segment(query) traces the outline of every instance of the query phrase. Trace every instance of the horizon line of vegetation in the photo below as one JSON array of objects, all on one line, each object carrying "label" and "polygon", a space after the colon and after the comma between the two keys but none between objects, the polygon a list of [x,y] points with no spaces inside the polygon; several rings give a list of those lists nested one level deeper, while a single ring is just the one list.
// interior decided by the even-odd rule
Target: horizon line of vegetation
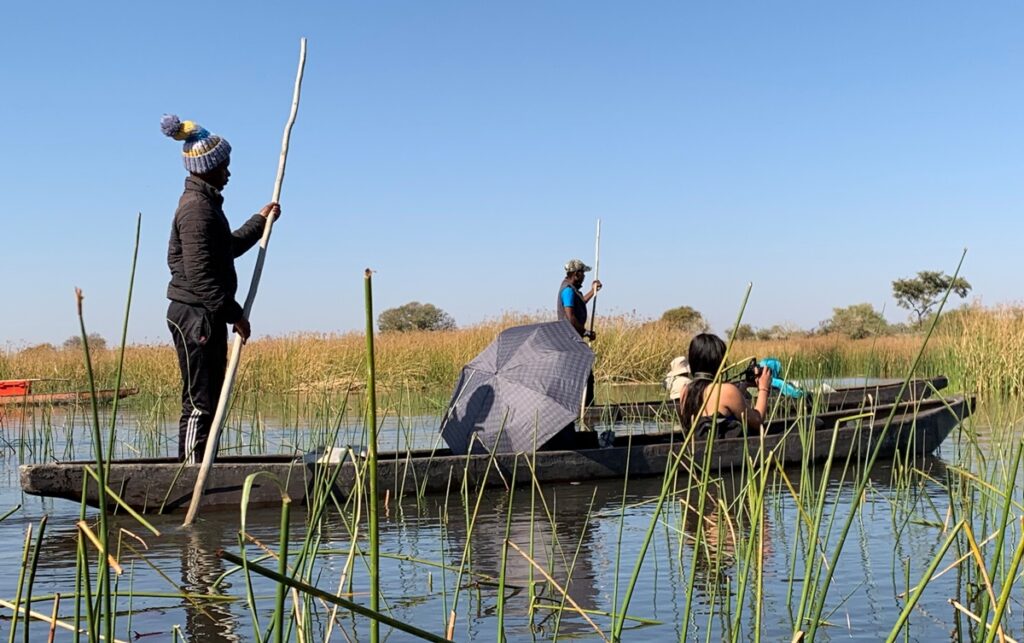
[{"label": "horizon line of vegetation", "polygon": [[[1024,308],[970,306],[943,314],[920,367],[922,375],[947,375],[953,386],[978,395],[1018,395],[1024,391]],[[365,383],[364,332],[339,334],[298,334],[254,340],[248,343],[240,374],[240,391],[258,393],[327,393],[359,390]],[[747,337],[737,331],[734,354],[747,357],[776,357],[782,361],[786,379],[862,376],[892,377],[906,371],[918,342],[916,333],[861,336],[833,331],[823,334],[772,334]],[[443,331],[385,332],[378,337],[378,380],[384,390],[445,392],[454,384],[460,370],[507,327],[548,320],[534,316],[507,314],[502,318],[468,327]],[[602,318],[594,348],[596,354],[595,375],[602,384],[661,382],[673,357],[685,354],[691,335],[706,330],[706,326],[619,316]],[[0,379],[49,378],[60,382],[38,382],[38,392],[79,387],[86,379],[77,352],[44,345],[0,353]],[[172,399],[181,394],[177,362],[170,345],[129,345],[125,352],[125,385],[138,387],[142,394]],[[112,382],[117,362],[115,348],[97,349],[90,338],[97,380],[104,388]]]}]

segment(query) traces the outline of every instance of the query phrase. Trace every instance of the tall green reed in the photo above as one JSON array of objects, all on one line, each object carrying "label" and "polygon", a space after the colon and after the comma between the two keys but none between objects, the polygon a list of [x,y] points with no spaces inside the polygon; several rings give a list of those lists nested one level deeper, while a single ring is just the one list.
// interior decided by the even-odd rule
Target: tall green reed
[{"label": "tall green reed", "polygon": [[[374,344],[374,325],[372,291],[372,271],[367,267],[365,275],[366,348],[367,370],[367,396],[368,400],[366,424],[367,438],[367,463],[369,483],[369,496],[368,509],[370,552],[370,606],[373,611],[379,611],[380,591],[380,578],[379,505],[377,466],[377,432],[376,383]],[[370,637],[372,643],[379,641],[379,624],[377,620],[371,621]]]}]

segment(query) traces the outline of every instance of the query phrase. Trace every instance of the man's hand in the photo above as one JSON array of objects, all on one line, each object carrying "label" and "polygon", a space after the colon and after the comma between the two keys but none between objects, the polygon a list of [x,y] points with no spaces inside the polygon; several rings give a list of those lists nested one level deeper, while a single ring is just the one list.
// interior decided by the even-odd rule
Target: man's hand
[{"label": "man's hand", "polygon": [[602,284],[600,280],[594,280],[590,290],[592,295],[601,290]]},{"label": "man's hand", "polygon": [[259,214],[265,218],[269,218],[272,214],[275,222],[279,218],[280,214],[280,208],[279,204],[275,202],[271,202],[266,205],[260,210]]},{"label": "man's hand", "polygon": [[596,332],[595,332],[591,330],[587,330],[589,331],[584,331],[583,336],[583,338],[588,339],[592,341],[596,339]]},{"label": "man's hand", "polygon": [[233,332],[237,333],[242,339],[243,345],[251,335],[251,327],[249,321],[244,317],[243,317],[233,324]]}]

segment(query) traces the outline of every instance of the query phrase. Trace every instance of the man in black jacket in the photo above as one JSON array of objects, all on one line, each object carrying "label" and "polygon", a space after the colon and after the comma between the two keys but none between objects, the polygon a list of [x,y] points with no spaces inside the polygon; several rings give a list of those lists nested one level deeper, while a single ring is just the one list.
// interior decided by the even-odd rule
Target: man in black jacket
[{"label": "man in black jacket", "polygon": [[168,248],[168,261],[171,277],[167,293],[170,300],[167,319],[177,353],[182,379],[182,413],[179,425],[178,460],[192,464],[202,460],[224,378],[227,352],[227,324],[246,341],[252,329],[236,299],[237,279],[233,261],[260,240],[268,216],[278,217],[281,212],[277,203],[269,203],[233,233],[224,212],[221,192],[229,180],[230,143],[191,121],[181,121],[174,115],[164,115],[160,127],[167,136],[184,141],[183,158],[185,167],[189,172],[174,218]]}]

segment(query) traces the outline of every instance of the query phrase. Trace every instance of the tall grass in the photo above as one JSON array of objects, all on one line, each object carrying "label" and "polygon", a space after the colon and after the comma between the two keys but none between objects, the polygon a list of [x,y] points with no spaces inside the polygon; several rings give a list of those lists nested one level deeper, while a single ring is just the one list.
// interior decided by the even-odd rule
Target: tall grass
[{"label": "tall grass", "polygon": [[[942,319],[917,368],[920,375],[946,374],[955,386],[986,395],[1024,393],[1024,308],[988,308],[976,307],[956,311]],[[250,340],[236,389],[239,400],[283,394],[302,396],[359,392],[365,387],[365,334],[356,332],[343,334],[300,334]],[[499,319],[452,331],[383,333],[375,341],[379,393],[424,391],[435,405],[443,405],[460,369],[507,327],[543,320],[525,315],[507,315]],[[839,335],[797,337],[788,339],[738,341],[733,348],[734,357],[775,355],[787,365],[786,377],[902,376],[914,361],[921,344],[921,336],[911,334],[853,340]],[[651,322],[628,316],[602,317],[594,375],[603,383],[660,382],[672,357],[684,353],[691,335],[659,322]],[[36,385],[37,390],[84,388],[86,377],[80,352],[42,347],[0,351],[0,379],[38,377],[64,380]],[[125,350],[124,383],[139,387],[144,395],[175,401],[180,391],[179,372],[171,345],[130,345]],[[93,368],[100,387],[114,385],[119,353],[113,349],[93,350]]]}]

